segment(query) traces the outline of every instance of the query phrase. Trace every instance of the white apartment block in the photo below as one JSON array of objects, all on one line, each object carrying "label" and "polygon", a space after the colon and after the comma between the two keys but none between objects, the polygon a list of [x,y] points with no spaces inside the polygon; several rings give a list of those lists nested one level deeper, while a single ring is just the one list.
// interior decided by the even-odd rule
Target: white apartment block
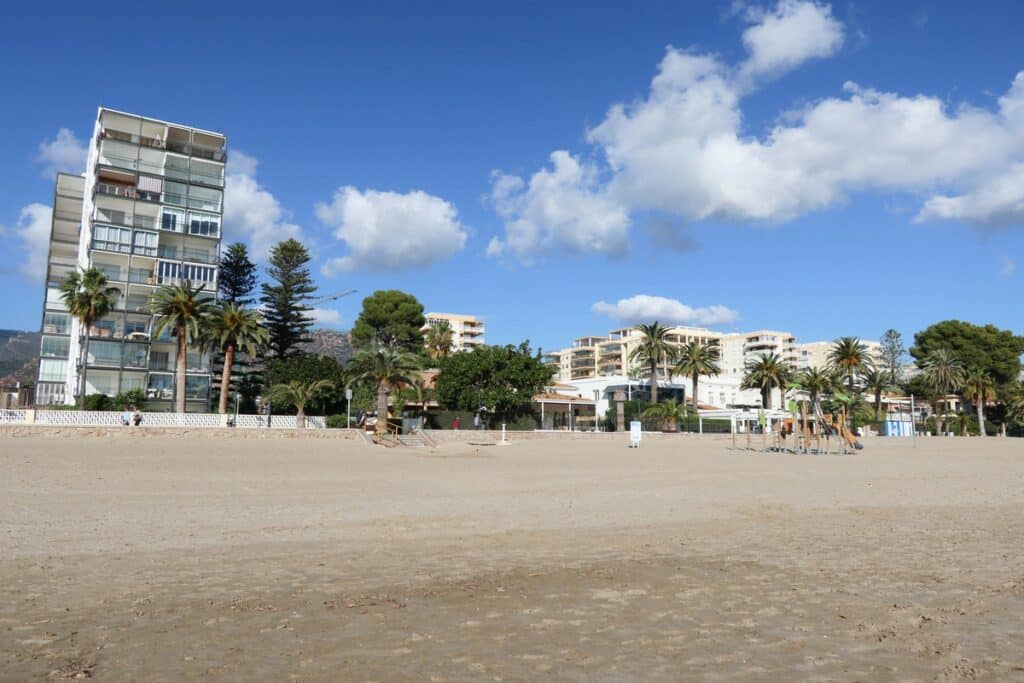
[{"label": "white apartment block", "polygon": [[426,314],[426,325],[421,329],[425,332],[434,325],[441,322],[447,322],[452,330],[452,351],[465,351],[484,344],[485,324],[476,317],[469,315],[431,312]]},{"label": "white apartment block", "polygon": [[[146,391],[149,410],[170,410],[176,391],[185,391],[189,411],[207,410],[211,378],[210,355],[191,349],[188,354],[186,386],[175,387],[176,345],[167,332],[155,338],[155,321],[148,311],[149,298],[158,286],[186,281],[204,285],[211,298],[216,295],[220,249],[227,138],[222,134],[103,108],[99,109],[83,177],[61,173],[57,178],[46,279],[39,374],[36,393],[36,404],[74,404],[82,370],[87,369],[85,394],[114,394],[131,390]],[[115,311],[85,330],[67,311],[60,297],[60,284],[73,269],[97,267],[120,292]],[[88,359],[81,356],[86,333],[90,338]]]},{"label": "white apartment block", "polygon": [[[825,368],[828,364],[828,354],[835,345],[835,341],[817,341],[798,345],[797,349],[798,357],[797,368],[802,370],[814,367],[819,368]],[[872,360],[879,361],[881,357],[881,343],[877,341],[861,340],[868,350],[868,354]]]}]

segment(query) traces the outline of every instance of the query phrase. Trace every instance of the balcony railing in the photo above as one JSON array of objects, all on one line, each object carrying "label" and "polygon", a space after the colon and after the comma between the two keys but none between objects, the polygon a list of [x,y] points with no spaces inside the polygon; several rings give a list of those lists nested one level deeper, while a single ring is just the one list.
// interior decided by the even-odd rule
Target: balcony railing
[{"label": "balcony railing", "polygon": [[95,189],[97,193],[132,199],[136,199],[137,192],[135,187],[96,182]]}]

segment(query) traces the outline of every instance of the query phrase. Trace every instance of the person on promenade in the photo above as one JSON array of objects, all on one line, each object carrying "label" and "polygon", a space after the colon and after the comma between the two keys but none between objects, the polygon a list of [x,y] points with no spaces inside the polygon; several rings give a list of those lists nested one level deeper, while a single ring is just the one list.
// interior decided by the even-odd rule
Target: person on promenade
[{"label": "person on promenade", "polygon": [[454,430],[458,430],[460,421],[458,416],[455,416],[452,423],[452,429]]},{"label": "person on promenade", "polygon": [[140,426],[142,420],[142,414],[140,410],[137,406],[133,406],[132,423],[135,427]]},{"label": "person on promenade", "polygon": [[131,422],[132,415],[130,406],[125,406],[121,416],[121,420],[122,426],[129,426]]}]

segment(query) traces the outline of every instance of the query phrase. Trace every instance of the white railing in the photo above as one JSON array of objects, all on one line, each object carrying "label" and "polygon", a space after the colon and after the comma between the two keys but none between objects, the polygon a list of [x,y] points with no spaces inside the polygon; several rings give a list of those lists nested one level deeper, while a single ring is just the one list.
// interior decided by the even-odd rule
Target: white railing
[{"label": "white railing", "polygon": [[[0,424],[27,424],[92,427],[99,426],[123,426],[124,413],[116,411],[33,410],[0,410]],[[140,427],[163,428],[167,427],[216,428],[227,426],[234,416],[211,413],[173,413],[143,412]],[[235,425],[239,428],[268,428],[267,417],[263,415],[238,415]],[[296,417],[292,415],[272,415],[269,427],[275,429],[295,429]],[[317,416],[306,416],[306,428],[326,429],[325,418]]]}]

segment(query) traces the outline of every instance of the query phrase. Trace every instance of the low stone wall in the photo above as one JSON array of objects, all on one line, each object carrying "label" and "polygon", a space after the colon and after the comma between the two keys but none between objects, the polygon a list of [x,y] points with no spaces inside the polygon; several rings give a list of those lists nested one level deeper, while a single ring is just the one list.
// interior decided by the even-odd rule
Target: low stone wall
[{"label": "low stone wall", "polygon": [[[535,440],[614,440],[629,441],[629,432],[579,432],[557,431],[506,431],[506,440],[511,442]],[[502,435],[501,430],[468,430],[423,430],[428,438],[435,443],[462,443],[471,442],[496,443],[501,441]],[[728,434],[705,434],[682,432],[667,433],[661,432],[643,432],[642,440],[664,440],[708,439],[728,440],[732,437]]]},{"label": "low stone wall", "polygon": [[143,438],[234,439],[300,439],[363,440],[358,430],[334,429],[285,429],[281,428],[267,429],[168,427],[151,427],[141,428],[118,426],[80,426],[30,425],[0,425],[0,439],[35,437],[66,438],[136,439]]}]

